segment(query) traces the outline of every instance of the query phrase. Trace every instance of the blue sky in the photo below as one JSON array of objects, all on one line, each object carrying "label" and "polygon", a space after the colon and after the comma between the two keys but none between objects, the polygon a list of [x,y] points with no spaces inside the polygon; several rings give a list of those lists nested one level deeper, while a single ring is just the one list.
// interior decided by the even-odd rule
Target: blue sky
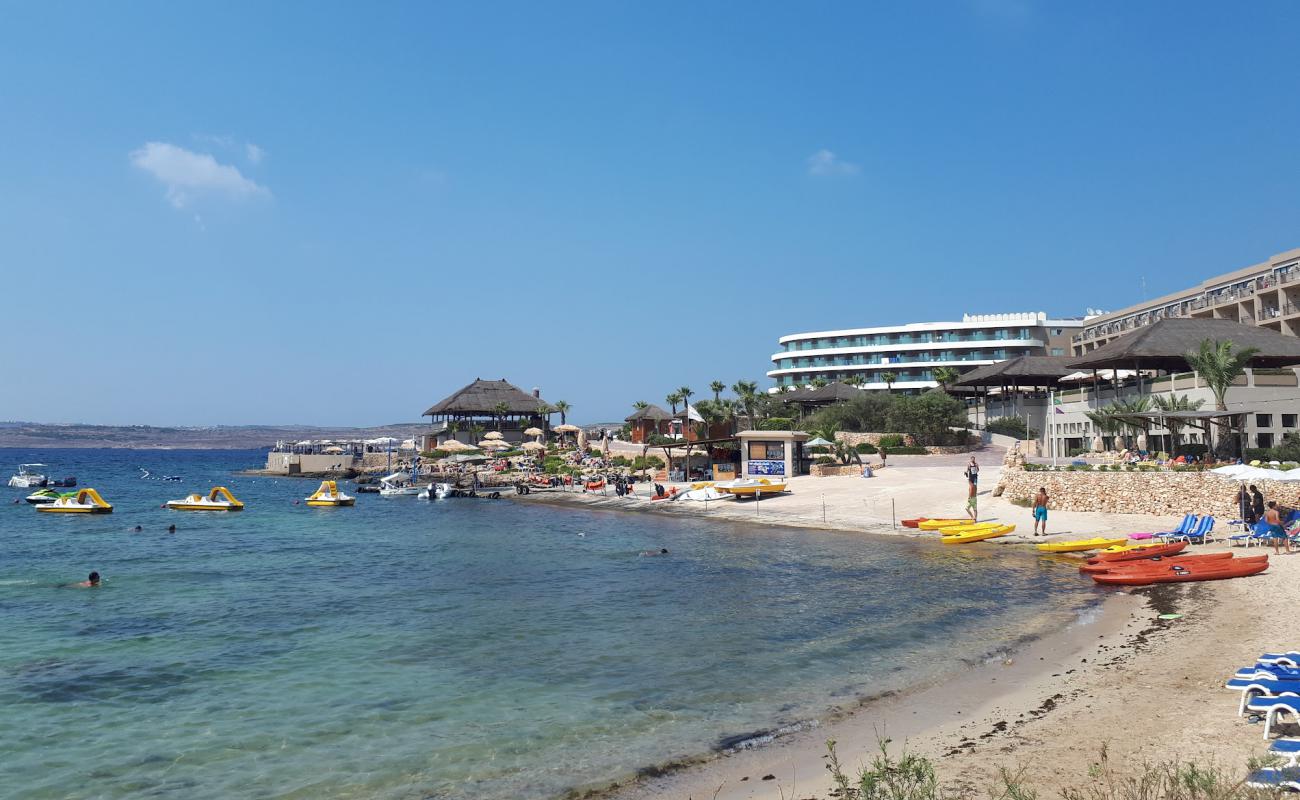
[{"label": "blue sky", "polygon": [[428,405],[477,376],[507,379],[573,405],[577,421],[616,419],[686,383],[705,397],[709,380],[765,379],[778,336],[802,330],[886,324],[1026,309],[1073,316],[1087,307],[1117,308],[1300,245],[1300,77],[1294,45],[1300,9],[1296,4],[953,2],[924,4],[796,3],[0,3],[0,306],[10,339],[0,353],[0,419],[170,424],[263,423],[372,424],[415,420]]}]

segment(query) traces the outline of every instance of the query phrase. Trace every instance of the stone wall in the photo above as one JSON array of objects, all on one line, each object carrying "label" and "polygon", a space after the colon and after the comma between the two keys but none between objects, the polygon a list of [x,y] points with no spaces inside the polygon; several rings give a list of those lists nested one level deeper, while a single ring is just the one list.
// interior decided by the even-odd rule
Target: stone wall
[{"label": "stone wall", "polygon": [[810,475],[814,477],[841,476],[856,476],[861,474],[864,467],[864,465],[813,464],[810,468]]},{"label": "stone wall", "polygon": [[[836,440],[855,447],[861,443],[869,443],[874,446],[878,446],[882,437],[889,436],[902,436],[905,444],[913,444],[915,440],[908,434],[892,434],[884,432],[841,432],[836,433]],[[971,452],[980,448],[982,443],[978,436],[971,436],[967,445],[947,446],[927,446],[926,451],[931,454],[949,454]]]},{"label": "stone wall", "polygon": [[[1224,521],[1238,518],[1237,482],[1209,472],[1159,472],[1029,471],[1008,465],[993,493],[1014,500],[1031,500],[1039,487],[1046,487],[1051,500],[1051,508],[1062,510],[1164,515],[1192,513],[1210,513]],[[1293,483],[1264,480],[1254,482],[1268,499],[1289,507],[1300,507],[1300,487]]]}]

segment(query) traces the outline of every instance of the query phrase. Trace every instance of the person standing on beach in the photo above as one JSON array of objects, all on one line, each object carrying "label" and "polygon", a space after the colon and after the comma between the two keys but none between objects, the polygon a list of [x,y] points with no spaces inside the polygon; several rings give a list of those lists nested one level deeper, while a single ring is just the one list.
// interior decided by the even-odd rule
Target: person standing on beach
[{"label": "person standing on beach", "polygon": [[973,522],[977,522],[977,486],[975,482],[968,482],[968,497],[966,505],[966,511]]},{"label": "person standing on beach", "polygon": [[[1034,499],[1033,511],[1034,525],[1034,536],[1047,535],[1046,527],[1049,498],[1047,493],[1045,487],[1040,487]],[[1042,528],[1041,535],[1039,531],[1040,523]]]},{"label": "person standing on beach", "polygon": [[1253,504],[1251,495],[1246,485],[1244,483],[1240,485],[1238,495],[1239,515],[1242,521],[1248,526],[1252,526],[1259,520],[1253,510]]},{"label": "person standing on beach", "polygon": [[1276,501],[1270,501],[1267,505],[1267,509],[1264,515],[1264,520],[1268,527],[1268,533],[1274,547],[1275,555],[1281,555],[1281,545],[1285,544],[1287,554],[1291,554],[1290,541],[1282,524]]},{"label": "person standing on beach", "polygon": [[966,469],[965,474],[971,485],[977,487],[978,483],[979,469],[975,456],[972,455],[969,463]]},{"label": "person standing on beach", "polygon": [[1264,497],[1256,485],[1251,484],[1249,488],[1252,498],[1252,507],[1254,518],[1257,521],[1264,518],[1266,505]]},{"label": "person standing on beach", "polygon": [[881,459],[881,468],[884,468],[886,466],[887,452],[885,446],[878,446],[878,453]]}]

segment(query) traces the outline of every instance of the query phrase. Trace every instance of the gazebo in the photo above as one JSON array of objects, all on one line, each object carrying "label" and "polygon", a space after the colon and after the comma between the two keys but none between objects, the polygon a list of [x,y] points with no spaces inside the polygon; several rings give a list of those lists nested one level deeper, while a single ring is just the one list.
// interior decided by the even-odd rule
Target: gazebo
[{"label": "gazebo", "polygon": [[655,404],[649,404],[625,418],[625,422],[629,422],[631,429],[631,442],[639,444],[643,443],[653,435],[668,435],[673,417],[668,412]]},{"label": "gazebo", "polygon": [[809,409],[822,407],[850,400],[864,396],[863,390],[838,381],[816,388],[805,388],[779,398],[785,402],[799,406],[806,413]]},{"label": "gazebo", "polygon": [[[1056,387],[1061,379],[1075,371],[1069,364],[1071,359],[1067,357],[1043,356],[1022,356],[975,368],[963,373],[954,386],[974,388],[979,396],[981,387],[987,416],[989,390],[997,386],[1003,395],[1002,414],[1006,415],[1008,407],[1005,399],[1008,391],[1018,391],[1022,389],[1051,389]],[[1021,416],[1021,409],[1013,403],[1011,409],[1012,416]]]},{"label": "gazebo", "polygon": [[504,440],[517,444],[524,440],[526,427],[546,426],[548,405],[541,399],[538,389],[529,394],[503,379],[496,381],[477,379],[472,383],[462,388],[430,407],[423,415],[431,418],[433,429],[430,435],[435,440],[429,449],[451,438],[471,445],[479,438],[474,428],[481,428],[480,432],[500,431]]}]

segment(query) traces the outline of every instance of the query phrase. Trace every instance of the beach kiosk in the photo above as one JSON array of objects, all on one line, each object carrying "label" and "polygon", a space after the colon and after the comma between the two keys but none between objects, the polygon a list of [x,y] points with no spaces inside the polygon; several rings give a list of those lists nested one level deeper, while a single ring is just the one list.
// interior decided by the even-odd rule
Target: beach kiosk
[{"label": "beach kiosk", "polygon": [[808,433],[800,431],[752,431],[741,431],[738,435],[741,446],[741,477],[748,478],[770,477],[787,478],[807,473],[807,460],[804,455],[803,444],[810,438]]}]

